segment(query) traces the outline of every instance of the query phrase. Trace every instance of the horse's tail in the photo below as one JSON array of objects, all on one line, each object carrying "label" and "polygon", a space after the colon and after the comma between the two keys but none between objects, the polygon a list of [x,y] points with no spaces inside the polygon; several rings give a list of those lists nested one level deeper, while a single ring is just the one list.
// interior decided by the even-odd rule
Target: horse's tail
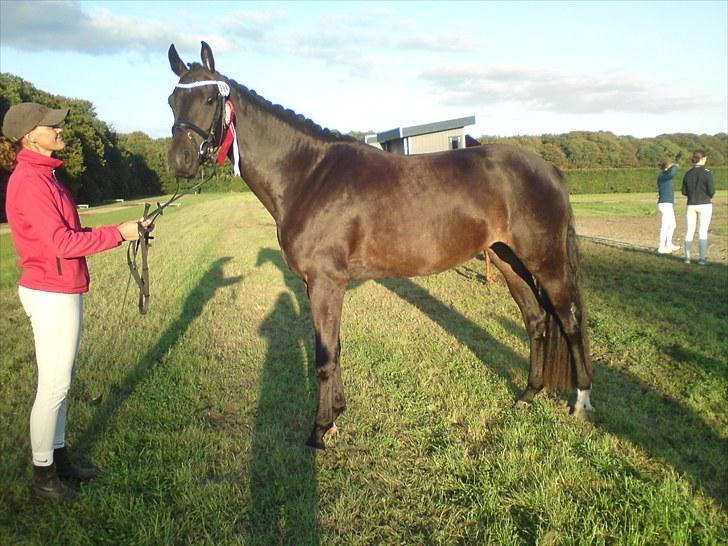
[{"label": "horse's tail", "polygon": [[[571,345],[565,333],[561,321],[548,301],[545,306],[547,313],[547,321],[545,337],[544,362],[544,385],[547,390],[564,390],[576,387],[576,371]],[[572,309],[578,324],[578,335],[582,336],[586,354],[586,367],[588,375],[592,377],[592,365],[589,356],[589,343],[586,325],[586,314],[580,288],[580,261],[572,209],[569,205],[569,217],[567,231],[566,252],[567,256],[566,281],[572,305]]]}]

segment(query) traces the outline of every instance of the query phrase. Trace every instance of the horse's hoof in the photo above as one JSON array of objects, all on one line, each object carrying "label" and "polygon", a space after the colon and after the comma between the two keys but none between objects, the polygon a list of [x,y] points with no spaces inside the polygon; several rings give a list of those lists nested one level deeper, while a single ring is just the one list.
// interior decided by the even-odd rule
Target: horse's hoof
[{"label": "horse's hoof", "polygon": [[331,438],[337,435],[338,433],[338,429],[335,423],[326,431],[325,435],[324,433],[324,438]]},{"label": "horse's hoof", "polygon": [[590,421],[592,416],[594,413],[594,408],[590,406],[589,408],[582,407],[576,408],[572,406],[570,409],[570,415],[581,421]]},{"label": "horse's hoof", "polygon": [[520,399],[516,401],[514,405],[514,409],[519,410],[521,410],[529,407],[534,403]]},{"label": "horse's hoof", "polygon": [[325,444],[323,440],[323,435],[318,435],[315,430],[311,434],[306,442],[306,446],[310,448],[322,451],[326,449]]},{"label": "horse's hoof", "polygon": [[305,443],[306,447],[316,450],[320,451],[324,451],[326,448],[325,444],[321,441],[317,442],[310,439]]}]

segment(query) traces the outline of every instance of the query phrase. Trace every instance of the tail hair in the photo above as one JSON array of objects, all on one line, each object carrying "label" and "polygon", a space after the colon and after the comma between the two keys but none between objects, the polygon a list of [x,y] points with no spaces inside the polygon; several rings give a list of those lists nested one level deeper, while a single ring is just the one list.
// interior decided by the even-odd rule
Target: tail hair
[{"label": "tail hair", "polygon": [[[559,319],[550,303],[546,307],[548,318],[546,327],[544,357],[545,362],[543,379],[545,388],[550,391],[571,389],[576,387],[576,372],[572,349]],[[592,365],[590,357],[586,312],[580,288],[580,259],[571,206],[569,206],[569,221],[567,231],[568,282],[572,301],[575,305],[575,311],[586,352],[586,364],[588,375],[592,377]]]}]

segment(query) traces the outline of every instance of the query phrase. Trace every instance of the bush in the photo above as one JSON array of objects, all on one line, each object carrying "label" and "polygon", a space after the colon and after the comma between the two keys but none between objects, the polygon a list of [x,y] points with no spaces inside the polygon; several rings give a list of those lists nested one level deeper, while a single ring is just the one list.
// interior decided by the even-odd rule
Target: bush
[{"label": "bush", "polygon": [[[628,193],[639,193],[656,191],[656,181],[659,169],[652,168],[615,169],[606,168],[600,169],[571,169],[563,171],[567,182],[570,194]],[[728,167],[724,166],[713,167],[709,166],[714,178],[716,189],[728,189]],[[689,168],[681,166],[674,180],[674,188],[679,192],[682,177]]]}]

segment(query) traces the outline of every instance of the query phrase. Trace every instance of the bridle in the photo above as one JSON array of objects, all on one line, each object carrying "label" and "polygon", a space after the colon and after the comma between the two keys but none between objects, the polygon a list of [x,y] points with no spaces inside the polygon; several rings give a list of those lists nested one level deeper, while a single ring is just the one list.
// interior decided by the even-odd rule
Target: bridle
[{"label": "bridle", "polygon": [[[163,204],[157,203],[157,208],[150,213],[151,204],[146,202],[144,206],[143,221],[150,220],[149,226],[145,228],[141,222],[138,223],[139,238],[135,241],[131,241],[127,248],[127,263],[130,273],[129,279],[134,279],[139,288],[138,308],[140,314],[147,314],[150,296],[150,289],[148,263],[148,249],[150,245],[149,241],[154,238],[149,234],[157,217],[163,214],[164,209],[183,196],[195,192],[212,178],[205,178],[204,171],[201,170],[201,181],[192,187],[180,192],[178,176],[176,191],[170,199]],[[209,85],[217,85],[219,91],[217,101],[215,113],[210,127],[207,132],[191,122],[176,119],[172,127],[172,134],[177,130],[187,131],[188,139],[193,140],[188,131],[192,131],[202,138],[198,153],[198,162],[200,166],[211,160],[222,145],[225,136],[226,120],[225,104],[230,92],[229,84],[216,80],[205,80],[188,83],[177,83],[175,87],[188,89]],[[141,271],[137,265],[137,256],[141,253]],[[128,281],[124,299],[125,303],[129,285]]]},{"label": "bridle", "polygon": [[[175,87],[179,88],[188,89],[210,85],[217,85],[219,93],[217,97],[215,114],[210,128],[207,132],[191,122],[180,120],[176,120],[172,127],[172,134],[179,129],[185,131],[191,130],[201,137],[202,141],[199,147],[198,158],[199,163],[202,164],[211,158],[213,154],[220,146],[222,142],[225,130],[225,102],[230,92],[230,88],[228,84],[222,81],[216,80],[205,80],[189,83],[177,83]],[[188,139],[192,140],[191,135],[187,132]]]}]

